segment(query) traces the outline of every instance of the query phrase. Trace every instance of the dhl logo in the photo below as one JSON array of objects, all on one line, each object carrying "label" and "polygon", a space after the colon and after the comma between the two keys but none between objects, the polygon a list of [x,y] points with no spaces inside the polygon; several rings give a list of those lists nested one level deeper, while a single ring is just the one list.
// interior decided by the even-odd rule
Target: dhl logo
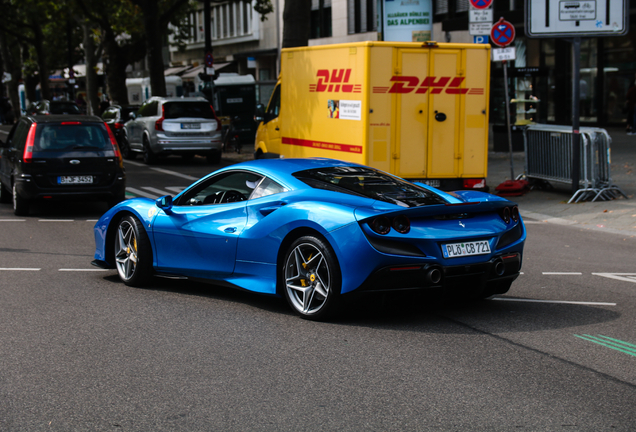
[{"label": "dhl logo", "polygon": [[327,69],[322,69],[317,71],[317,76],[318,80],[317,84],[309,84],[309,92],[332,92],[355,93],[361,93],[361,84],[349,84],[352,69],[334,69],[330,71]]},{"label": "dhl logo", "polygon": [[415,91],[416,94],[424,94],[430,91],[430,94],[441,94],[443,90],[447,94],[461,95],[465,94],[478,95],[484,95],[484,88],[459,88],[466,77],[426,77],[420,82],[420,78],[413,76],[393,76],[390,81],[393,82],[392,87],[380,87],[382,86],[373,87],[373,93],[389,93],[406,94]]}]

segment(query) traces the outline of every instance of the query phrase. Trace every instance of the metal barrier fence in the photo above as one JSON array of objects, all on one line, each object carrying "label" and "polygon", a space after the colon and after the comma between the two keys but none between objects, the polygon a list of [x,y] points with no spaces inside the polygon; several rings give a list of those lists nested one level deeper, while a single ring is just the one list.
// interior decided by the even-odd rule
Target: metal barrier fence
[{"label": "metal barrier fence", "polygon": [[[572,184],[572,149],[573,133],[571,127],[565,126],[536,124],[529,126],[524,130],[524,140],[526,160],[525,177],[531,180],[536,179],[552,182]],[[590,199],[594,202],[598,199],[607,200],[616,198],[620,195],[627,197],[621,189],[612,183],[610,173],[610,156],[611,138],[606,130],[600,128],[586,127],[580,127],[580,187],[573,195],[567,203]]]}]

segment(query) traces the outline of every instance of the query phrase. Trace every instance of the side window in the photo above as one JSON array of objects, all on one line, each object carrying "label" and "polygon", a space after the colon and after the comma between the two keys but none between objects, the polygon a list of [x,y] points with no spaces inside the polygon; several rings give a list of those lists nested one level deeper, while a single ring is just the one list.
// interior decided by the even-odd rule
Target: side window
[{"label": "side window", "polygon": [[149,104],[150,103],[147,102],[143,103],[138,111],[137,115],[138,117],[142,117],[146,116],[145,112]]},{"label": "side window", "polygon": [[220,204],[247,200],[263,177],[257,174],[245,171],[234,171],[232,172],[219,174],[196,186],[182,195],[175,205],[193,206],[198,205]]},{"label": "side window", "polygon": [[271,98],[267,108],[266,115],[266,121],[269,121],[273,119],[278,117],[280,111],[280,107],[281,95],[280,85],[278,85],[274,91]]},{"label": "side window", "polygon": [[254,199],[288,191],[287,189],[269,178],[264,178],[260,183],[254,190],[249,198],[250,199]]},{"label": "side window", "polygon": [[16,148],[19,152],[23,152],[30,125],[26,120],[21,120],[18,124],[12,139],[12,147]]},{"label": "side window", "polygon": [[156,101],[148,101],[142,105],[138,112],[138,116],[141,117],[146,117],[153,116],[157,115],[158,102]]},{"label": "side window", "polygon": [[102,118],[105,120],[110,120],[115,118],[116,116],[116,110],[112,108],[108,108],[102,115]]}]

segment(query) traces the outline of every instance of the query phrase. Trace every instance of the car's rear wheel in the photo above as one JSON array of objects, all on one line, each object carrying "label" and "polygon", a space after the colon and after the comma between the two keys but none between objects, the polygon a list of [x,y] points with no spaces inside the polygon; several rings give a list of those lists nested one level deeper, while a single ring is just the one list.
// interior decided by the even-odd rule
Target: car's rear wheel
[{"label": "car's rear wheel", "polygon": [[12,196],[11,198],[11,193],[10,191],[4,184],[0,183],[0,203],[7,203],[11,202]]},{"label": "car's rear wheel", "polygon": [[152,253],[149,239],[141,223],[133,216],[125,216],[118,224],[113,243],[116,267],[120,278],[126,285],[139,287],[147,283],[152,274]]},{"label": "car's rear wheel", "polygon": [[12,192],[12,198],[13,204],[14,214],[18,216],[24,216],[28,214],[29,210],[30,202],[24,198],[19,195],[16,189],[16,185],[13,183]]},{"label": "car's rear wheel", "polygon": [[148,165],[156,163],[157,156],[156,158],[156,156],[150,147],[150,144],[147,137],[145,135],[143,138],[143,159],[144,163],[148,164]]},{"label": "car's rear wheel", "polygon": [[333,314],[337,306],[340,294],[341,278],[339,267],[335,254],[326,242],[314,236],[304,236],[293,242],[285,255],[284,266],[281,272],[285,297],[294,311],[304,318],[315,320],[322,320]]},{"label": "car's rear wheel", "polygon": [[121,139],[120,146],[120,150],[123,158],[129,160],[134,160],[136,157],[136,153],[131,150],[129,140],[128,142],[127,136],[123,135]]}]

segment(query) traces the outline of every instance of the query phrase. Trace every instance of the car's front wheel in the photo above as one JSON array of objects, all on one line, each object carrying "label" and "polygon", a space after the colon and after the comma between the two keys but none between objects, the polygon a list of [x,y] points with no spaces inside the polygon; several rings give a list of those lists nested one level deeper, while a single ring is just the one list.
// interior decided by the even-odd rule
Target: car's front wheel
[{"label": "car's front wheel", "polygon": [[26,199],[20,196],[17,191],[15,183],[14,182],[12,189],[12,198],[13,204],[14,214],[18,216],[24,216],[28,214],[29,210],[30,202]]},{"label": "car's front wheel", "polygon": [[340,269],[334,252],[326,242],[314,236],[304,236],[293,242],[286,253],[281,276],[284,283],[284,294],[289,304],[301,317],[314,320],[323,320],[332,314],[336,309],[340,295],[341,281]]},{"label": "car's front wheel", "polygon": [[147,283],[152,274],[152,253],[149,239],[141,223],[133,216],[129,215],[124,217],[118,224],[113,243],[116,267],[120,278],[126,285],[139,287]]},{"label": "car's front wheel", "polygon": [[120,146],[120,150],[123,158],[129,160],[134,160],[136,157],[136,153],[131,150],[130,145],[130,144],[126,135],[121,136]]}]

